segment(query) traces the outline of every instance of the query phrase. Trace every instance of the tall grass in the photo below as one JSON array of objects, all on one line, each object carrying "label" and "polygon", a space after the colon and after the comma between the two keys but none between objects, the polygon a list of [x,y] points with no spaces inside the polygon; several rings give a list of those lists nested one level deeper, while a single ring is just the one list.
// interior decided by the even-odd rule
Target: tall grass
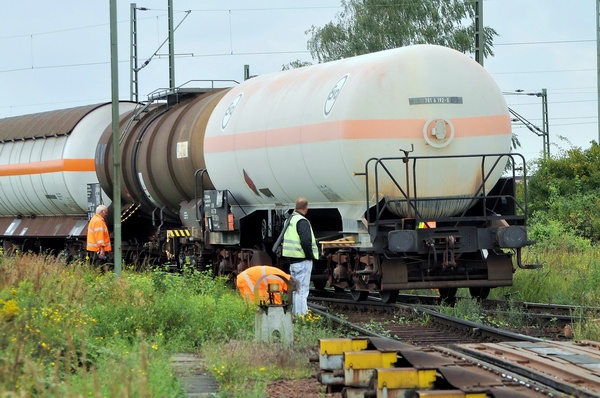
[{"label": "tall grass", "polygon": [[158,272],[136,273],[125,271],[120,279],[110,273],[102,274],[84,264],[76,264],[66,267],[53,258],[20,255],[12,258],[0,257],[0,396],[26,396],[63,397],[96,396],[109,397],[183,397],[183,392],[170,367],[170,354],[177,351],[195,351],[210,339],[246,339],[253,329],[254,314],[235,292],[225,286],[225,281],[197,272],[189,272],[185,277]]},{"label": "tall grass", "polygon": [[66,267],[54,258],[21,255],[13,258],[0,257],[0,396],[37,397],[184,397],[184,392],[171,367],[171,355],[177,352],[201,353],[206,359],[208,368],[221,384],[223,397],[263,397],[268,381],[281,377],[307,377],[312,372],[307,356],[321,337],[331,337],[336,334],[323,320],[310,314],[296,320],[294,347],[254,343],[255,306],[244,302],[239,294],[228,286],[226,280],[191,270],[176,275],[158,271],[148,272],[133,272],[125,269],[120,278],[111,273],[101,273],[85,264],[74,264]]},{"label": "tall grass", "polygon": [[[110,273],[100,273],[84,264],[74,264],[67,267],[53,258],[21,255],[9,258],[0,256],[0,396],[39,397],[178,397],[185,395],[171,368],[171,355],[176,352],[201,352],[208,364],[208,368],[221,384],[223,397],[261,397],[269,380],[281,377],[305,377],[311,368],[306,358],[317,345],[319,338],[335,337],[336,333],[328,323],[313,314],[297,319],[294,325],[294,344],[290,347],[253,343],[255,308],[242,300],[239,294],[228,287],[225,280],[189,270],[182,275],[159,272],[134,272],[124,269],[121,279]],[[491,297],[526,301],[597,306],[600,298],[600,248],[579,242],[576,247],[539,244],[524,251],[524,263],[543,263],[544,268],[537,270],[517,270],[513,286],[493,289]],[[583,319],[573,327],[574,337],[600,340],[600,326],[597,319]],[[480,316],[475,308],[478,303],[474,300],[465,304],[463,311],[476,321]]]},{"label": "tall grass", "polygon": [[600,248],[596,246],[571,250],[549,247],[542,245],[531,247],[524,251],[523,262],[527,264],[536,263],[541,264],[544,268],[532,270],[523,270],[519,269],[515,272],[513,286],[493,289],[494,296],[498,298],[508,298],[520,301],[598,307],[600,302]]},{"label": "tall grass", "polygon": [[[600,307],[600,247],[582,238],[575,236],[557,225],[548,225],[537,231],[539,243],[524,250],[523,257],[523,264],[541,264],[544,268],[532,270],[517,270],[514,275],[514,282],[512,286],[493,289],[490,298],[508,299],[516,301],[573,305],[585,307]],[[600,321],[596,315],[583,316],[573,327],[573,335],[575,339],[588,339],[600,341]]]}]

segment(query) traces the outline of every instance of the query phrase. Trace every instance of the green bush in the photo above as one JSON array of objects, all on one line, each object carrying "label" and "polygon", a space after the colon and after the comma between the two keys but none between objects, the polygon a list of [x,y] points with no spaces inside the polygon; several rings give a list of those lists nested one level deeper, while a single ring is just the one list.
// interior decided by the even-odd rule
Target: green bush
[{"label": "green bush", "polygon": [[592,242],[588,239],[577,235],[575,231],[569,228],[563,223],[557,220],[544,218],[542,219],[538,217],[531,220],[532,225],[528,229],[529,238],[535,241],[536,245],[531,248],[534,253],[546,250],[563,250],[569,252],[578,252],[582,250],[587,250],[592,248]]},{"label": "green bush", "polygon": [[554,220],[563,225],[566,230],[571,231],[577,236],[596,242],[600,240],[600,146],[593,141],[591,147],[587,149],[575,148],[560,152],[551,158],[538,160],[534,167],[536,171],[529,180],[529,209],[536,223],[548,224],[548,220]]}]

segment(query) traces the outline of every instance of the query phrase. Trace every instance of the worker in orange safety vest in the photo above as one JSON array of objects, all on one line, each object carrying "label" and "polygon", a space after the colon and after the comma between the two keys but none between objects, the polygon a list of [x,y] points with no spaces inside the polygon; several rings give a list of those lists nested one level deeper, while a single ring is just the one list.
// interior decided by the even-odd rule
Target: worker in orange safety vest
[{"label": "worker in orange safety vest", "polygon": [[104,205],[97,206],[95,215],[91,218],[88,224],[87,239],[87,250],[90,255],[90,259],[93,264],[97,266],[106,263],[108,259],[107,253],[112,250],[110,237],[105,219],[108,213],[108,208]]},{"label": "worker in orange safety vest", "polygon": [[277,290],[282,293],[273,294],[273,304],[282,304],[281,296],[289,291],[287,281],[291,281],[291,276],[278,268],[271,266],[252,266],[239,274],[236,278],[236,285],[242,297],[247,301],[255,301],[254,293],[256,284],[262,276],[267,276],[260,281],[258,291],[261,302],[270,303],[268,287],[270,283],[277,285]]}]

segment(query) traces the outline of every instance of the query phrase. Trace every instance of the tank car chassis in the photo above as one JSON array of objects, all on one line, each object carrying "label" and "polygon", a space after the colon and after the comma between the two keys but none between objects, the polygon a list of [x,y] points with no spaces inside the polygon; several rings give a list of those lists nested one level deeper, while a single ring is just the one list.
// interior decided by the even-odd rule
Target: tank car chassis
[{"label": "tank car chassis", "polygon": [[[364,300],[370,291],[378,291],[385,302],[395,301],[400,289],[438,289],[442,299],[453,300],[458,287],[469,288],[472,297],[486,298],[492,287],[511,285],[514,271],[512,257],[515,252],[518,267],[528,269],[540,266],[521,264],[521,248],[534,243],[528,239],[525,227],[527,211],[527,195],[525,161],[520,154],[509,154],[437,156],[409,156],[406,151],[403,157],[369,159],[362,174],[366,181],[366,210],[364,223],[367,230],[357,234],[348,234],[337,240],[320,242],[323,249],[329,284],[337,289],[350,289],[355,300]],[[419,198],[416,171],[418,162],[465,158],[479,158],[481,162],[481,183],[472,197]],[[443,202],[468,200],[464,211],[452,216],[424,218],[419,209],[428,201]],[[508,160],[510,176],[501,178],[490,190],[488,179],[493,169]],[[382,197],[379,190],[383,177],[392,181],[403,196],[397,198]],[[519,181],[516,175],[515,157],[523,164],[523,178]],[[401,186],[398,177],[398,169],[404,169],[406,180],[414,183]],[[407,216],[398,218],[389,208],[405,208]],[[519,203],[516,192],[518,184],[522,184],[524,201]],[[359,243],[365,241],[359,236],[367,232],[369,244]],[[371,201],[373,197],[382,199],[376,202]]]},{"label": "tank car chassis", "polygon": [[[527,195],[525,161],[520,154],[462,155],[447,156],[409,156],[405,151],[405,156],[368,159],[363,173],[357,173],[357,178],[365,178],[366,202],[365,211],[355,231],[343,230],[342,223],[335,220],[340,214],[335,208],[321,208],[314,203],[306,216],[311,222],[323,255],[313,266],[312,280],[315,287],[324,288],[327,284],[337,290],[350,290],[355,300],[364,300],[370,292],[378,292],[384,301],[394,301],[400,290],[415,289],[438,289],[442,298],[452,300],[458,288],[468,288],[473,297],[485,298],[493,287],[511,285],[514,271],[513,256],[518,267],[523,269],[538,268],[538,265],[524,265],[521,260],[521,248],[534,243],[528,239],[525,226],[527,217]],[[268,249],[281,230],[290,209],[262,209],[247,214],[229,191],[201,191],[205,202],[200,208],[199,220],[204,220],[202,231],[207,247],[213,248],[220,273],[236,273],[245,266],[259,264],[275,264],[285,270],[288,264]],[[416,168],[418,162],[437,161],[444,159],[451,161],[462,158],[476,158],[481,168],[481,181],[473,196],[420,198]],[[425,217],[421,215],[421,207],[432,200],[442,206],[444,202],[463,201],[465,210],[451,216]],[[400,195],[396,197],[386,197],[379,191],[383,180],[392,181]],[[508,159],[508,166],[504,176],[495,185],[488,181],[492,170],[505,164]],[[521,180],[516,175],[516,158],[523,166]],[[516,191],[520,184],[525,201],[518,201]],[[407,215],[402,217],[392,209],[402,207]],[[215,207],[216,197],[220,203]],[[381,198],[377,202],[370,198]]]}]

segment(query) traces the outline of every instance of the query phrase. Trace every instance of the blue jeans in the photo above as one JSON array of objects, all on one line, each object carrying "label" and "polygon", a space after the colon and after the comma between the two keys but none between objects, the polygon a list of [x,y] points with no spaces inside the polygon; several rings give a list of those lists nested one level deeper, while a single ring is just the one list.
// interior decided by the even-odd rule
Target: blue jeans
[{"label": "blue jeans", "polygon": [[290,264],[290,275],[297,280],[297,288],[293,293],[293,311],[294,315],[305,315],[308,311],[307,301],[310,285],[310,280],[313,264],[312,260],[302,260],[304,261]]}]

